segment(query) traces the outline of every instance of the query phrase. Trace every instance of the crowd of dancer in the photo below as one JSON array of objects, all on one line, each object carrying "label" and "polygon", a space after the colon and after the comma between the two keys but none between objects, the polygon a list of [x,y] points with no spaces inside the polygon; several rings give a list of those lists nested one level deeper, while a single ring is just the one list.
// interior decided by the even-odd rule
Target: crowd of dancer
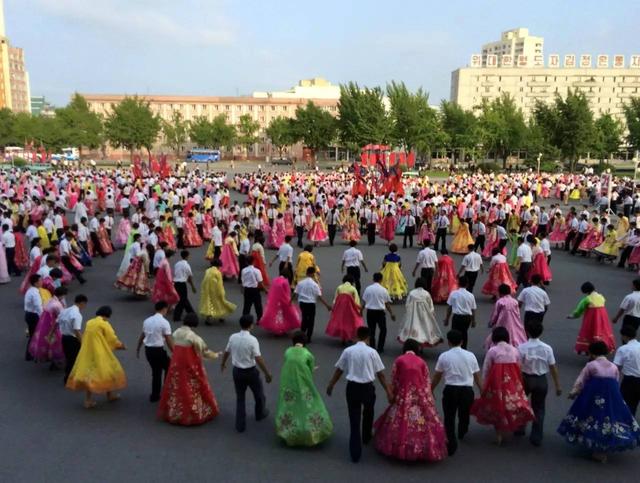
[{"label": "crowd of dancer", "polygon": [[[84,391],[86,409],[96,406],[95,394],[106,393],[108,400],[116,400],[128,381],[114,351],[126,349],[111,325],[112,307],[102,306],[82,328],[87,296],[67,294],[97,257],[109,257],[122,250],[122,261],[113,283],[116,288],[153,301],[155,314],[144,321],[135,353],[143,348],[152,372],[151,402],[158,402],[158,417],[174,424],[195,425],[211,420],[220,412],[202,360],[221,357],[223,371],[231,360],[237,397],[236,430],[246,430],[245,397],[247,387],[254,393],[256,421],[268,417],[260,371],[268,384],[273,379],[252,330],[256,324],[265,332],[291,336],[293,346],[285,352],[275,421],[277,434],[290,446],[314,446],[333,433],[333,423],[313,379],[315,359],[308,347],[314,338],[317,302],[329,311],[325,334],[346,345],[326,390],[328,396],[344,374],[351,427],[350,450],[352,461],[360,461],[362,444],[373,440],[377,451],[399,459],[437,461],[454,454],[473,414],[480,424],[494,426],[499,445],[531,423],[530,442],[542,444],[548,373],[559,396],[562,391],[552,348],[540,340],[551,301],[545,289],[552,282],[552,248],[595,259],[593,264],[618,260],[618,267],[636,270],[640,261],[640,199],[633,186],[618,179],[609,191],[598,176],[517,174],[511,175],[458,175],[436,183],[427,178],[407,179],[395,193],[377,194],[375,175],[357,178],[349,172],[210,175],[195,171],[162,179],[154,175],[135,179],[129,171],[76,170],[34,174],[16,169],[0,175],[1,242],[0,283],[21,275],[28,340],[25,358],[63,368],[66,388]],[[640,324],[640,278],[611,322],[602,296],[589,281],[580,286],[584,296],[568,318],[583,317],[574,350],[590,358],[568,395],[576,400],[557,431],[569,442],[585,446],[596,460],[605,461],[609,452],[635,448],[640,442],[640,427],[634,418],[640,398],[640,345],[635,337]],[[231,336],[224,353],[213,352],[195,331],[201,318],[207,325],[235,314],[237,307],[226,298],[225,287],[241,284],[243,303],[239,332]],[[494,301],[482,370],[475,355],[467,350],[469,330],[476,326],[476,281],[485,269],[489,272],[479,292]],[[322,244],[335,245],[338,234],[347,245],[339,265],[344,275],[331,300],[325,298],[314,250]],[[395,320],[397,303],[406,307],[397,337],[404,353],[394,361],[390,384],[385,378],[382,360],[387,338],[386,315]],[[370,271],[359,245],[374,245],[380,238],[389,248],[367,285],[361,273]],[[404,275],[399,248],[417,248],[411,285]],[[441,354],[431,376],[421,351],[446,342],[450,348]],[[200,252],[210,264],[198,289],[189,260]],[[389,406],[374,423],[375,379],[385,390]],[[444,380],[443,422],[438,415],[432,390]],[[622,345],[617,348],[612,324],[620,320]],[[438,322],[434,304],[446,304],[446,318]],[[450,253],[464,255],[458,270]],[[194,309],[188,291],[201,297]],[[269,269],[277,261],[277,277],[270,277]],[[173,331],[168,317],[182,326]],[[303,249],[294,259],[294,244]],[[474,401],[474,384],[481,393]],[[270,261],[266,250],[276,250]]]}]

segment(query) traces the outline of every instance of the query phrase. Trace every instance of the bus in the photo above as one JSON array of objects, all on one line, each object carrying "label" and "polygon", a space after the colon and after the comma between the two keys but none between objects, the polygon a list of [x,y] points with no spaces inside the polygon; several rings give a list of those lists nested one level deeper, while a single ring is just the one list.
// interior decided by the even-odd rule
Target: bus
[{"label": "bus", "polygon": [[189,162],[203,163],[204,162],[216,162],[221,160],[221,154],[219,150],[200,148],[194,148],[187,151],[186,161]]},{"label": "bus", "polygon": [[58,161],[65,161],[63,160],[72,161],[79,161],[79,149],[74,147],[68,147],[62,149],[62,153],[56,153],[51,156],[52,159]]}]

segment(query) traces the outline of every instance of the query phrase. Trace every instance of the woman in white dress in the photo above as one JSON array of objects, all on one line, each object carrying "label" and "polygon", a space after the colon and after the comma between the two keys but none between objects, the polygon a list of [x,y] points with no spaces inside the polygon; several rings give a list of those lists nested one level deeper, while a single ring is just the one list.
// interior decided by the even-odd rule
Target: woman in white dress
[{"label": "woman in white dress", "polygon": [[403,343],[408,339],[413,339],[420,343],[422,347],[432,347],[444,341],[443,336],[440,328],[436,320],[433,302],[430,294],[425,288],[425,282],[423,278],[418,278],[415,283],[415,288],[409,292],[405,303],[406,311],[404,324],[400,331],[398,338],[399,342]]}]

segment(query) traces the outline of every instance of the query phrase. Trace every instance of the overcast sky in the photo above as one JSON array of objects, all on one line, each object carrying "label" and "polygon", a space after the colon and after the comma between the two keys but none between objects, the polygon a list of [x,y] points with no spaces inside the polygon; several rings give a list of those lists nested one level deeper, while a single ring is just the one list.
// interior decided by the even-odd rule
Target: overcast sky
[{"label": "overcast sky", "polygon": [[435,1],[322,0],[313,2],[278,0],[5,0],[6,31],[13,45],[24,48],[32,95],[44,95],[56,105],[64,105],[74,91],[93,93],[224,95],[248,94],[255,90],[285,90],[302,79],[321,75],[336,84],[352,80],[368,86],[384,85],[391,80],[403,80],[412,88],[423,86],[430,94],[431,104],[448,97],[451,71],[468,63],[471,54],[479,52],[481,44],[498,39],[503,30],[527,26],[531,34],[545,37],[545,58],[549,53],[640,54],[638,31],[640,0],[537,0],[528,2],[455,0]]}]

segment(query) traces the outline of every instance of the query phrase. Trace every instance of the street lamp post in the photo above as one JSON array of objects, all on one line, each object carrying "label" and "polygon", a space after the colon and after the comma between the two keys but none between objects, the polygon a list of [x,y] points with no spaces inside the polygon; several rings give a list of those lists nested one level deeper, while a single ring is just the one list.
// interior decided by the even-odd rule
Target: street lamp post
[{"label": "street lamp post", "polygon": [[540,168],[541,164],[542,153],[539,153],[537,157],[537,173],[539,176],[540,172]]}]

